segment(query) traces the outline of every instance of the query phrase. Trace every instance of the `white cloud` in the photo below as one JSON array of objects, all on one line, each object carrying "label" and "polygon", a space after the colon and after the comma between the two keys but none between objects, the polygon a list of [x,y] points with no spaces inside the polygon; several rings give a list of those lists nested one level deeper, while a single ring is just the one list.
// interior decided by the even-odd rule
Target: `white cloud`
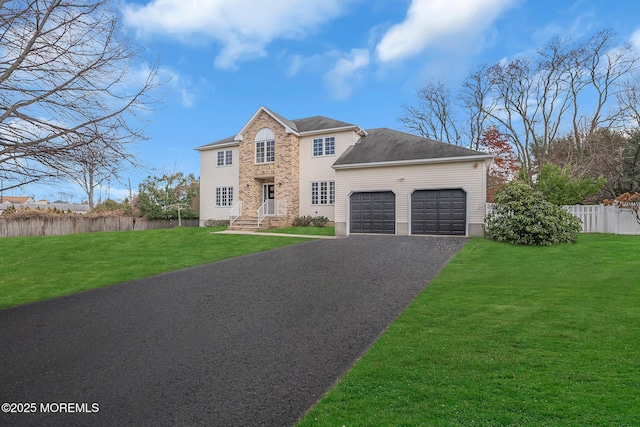
[{"label": "white cloud", "polygon": [[181,95],[181,105],[186,108],[193,108],[195,105],[195,101],[196,95],[193,93],[185,89],[182,89],[180,93]]},{"label": "white cloud", "polygon": [[350,53],[341,55],[337,60],[334,66],[325,74],[324,79],[332,95],[336,99],[345,99],[350,97],[352,92],[352,87],[361,77],[359,71],[369,65],[370,57],[368,50],[362,49],[352,49]]},{"label": "white cloud", "polygon": [[289,55],[288,58],[289,62],[290,62],[286,73],[287,77],[295,77],[301,74],[316,74],[319,70],[321,71],[327,69],[327,64],[331,63],[344,56],[345,54],[336,50],[320,53],[309,56],[304,56],[299,54]]},{"label": "white cloud", "polygon": [[[161,93],[168,92],[174,98],[179,100],[181,106],[189,109],[195,107],[202,90],[211,90],[211,85],[206,79],[200,78],[197,83],[194,83],[192,78],[170,67],[162,66],[156,70],[153,83],[160,86],[157,90]],[[143,84],[154,71],[147,63],[143,63],[131,69],[130,76],[132,83]]]},{"label": "white cloud", "polygon": [[141,34],[167,34],[188,41],[196,36],[204,36],[222,44],[222,48],[215,60],[215,66],[219,68],[235,68],[236,62],[266,55],[265,47],[274,40],[281,38],[295,39],[303,37],[323,23],[329,21],[339,15],[349,2],[344,0],[280,0],[276,2],[260,0],[153,0],[145,6],[126,4],[123,11],[127,24],[137,29]]},{"label": "white cloud", "polygon": [[114,200],[120,202],[127,198],[129,198],[131,194],[135,195],[138,191],[134,190],[130,193],[130,189],[116,187],[106,185],[108,186],[100,186],[96,188],[96,199],[101,196],[103,201],[107,199]]},{"label": "white cloud", "polygon": [[491,24],[514,0],[412,0],[404,21],[394,26],[387,31],[376,48],[377,56],[380,61],[385,62],[405,59],[421,52],[429,46],[452,37],[458,38],[462,35],[469,34],[470,37],[476,35]]},{"label": "white cloud", "polygon": [[635,50],[640,51],[640,29],[638,29],[631,35],[630,40],[631,45]]}]

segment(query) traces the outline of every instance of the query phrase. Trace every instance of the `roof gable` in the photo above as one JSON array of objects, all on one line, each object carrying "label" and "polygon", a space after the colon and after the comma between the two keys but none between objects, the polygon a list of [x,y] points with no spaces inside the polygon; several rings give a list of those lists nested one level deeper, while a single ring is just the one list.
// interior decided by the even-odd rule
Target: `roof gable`
[{"label": "roof gable", "polygon": [[361,138],[358,142],[347,149],[334,164],[335,168],[372,165],[382,163],[390,163],[444,161],[469,160],[494,157],[492,155],[442,142],[429,139],[385,128],[367,130],[367,135]]},{"label": "roof gable", "polygon": [[258,116],[262,112],[266,113],[285,128],[285,132],[294,134],[298,136],[302,134],[319,133],[326,131],[352,129],[360,135],[366,135],[366,132],[357,125],[337,120],[322,116],[316,116],[292,120],[286,118],[263,106],[261,106],[251,118],[235,136],[231,136],[196,148],[197,151],[201,151],[237,145],[242,141],[243,135],[247,128]]},{"label": "roof gable", "polygon": [[299,135],[298,131],[295,124],[289,120],[274,112],[263,106],[261,106],[235,137],[235,140],[242,141],[244,133],[251,123],[257,118],[259,114],[264,112],[270,116],[285,128],[285,132],[291,134]]}]

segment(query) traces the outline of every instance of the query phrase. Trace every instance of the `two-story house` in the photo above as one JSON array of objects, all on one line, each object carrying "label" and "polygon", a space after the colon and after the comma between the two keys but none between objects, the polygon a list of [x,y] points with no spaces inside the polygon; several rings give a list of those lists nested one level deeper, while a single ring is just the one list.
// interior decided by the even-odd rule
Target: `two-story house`
[{"label": "two-story house", "polygon": [[337,236],[355,233],[477,235],[483,235],[482,224],[484,219],[486,190],[486,171],[492,155],[384,128],[365,130],[356,125],[320,116],[291,120],[261,106],[236,135],[197,148],[201,157],[201,226],[212,220],[230,220],[231,226],[252,227],[287,226],[298,216],[325,216],[335,223]]}]

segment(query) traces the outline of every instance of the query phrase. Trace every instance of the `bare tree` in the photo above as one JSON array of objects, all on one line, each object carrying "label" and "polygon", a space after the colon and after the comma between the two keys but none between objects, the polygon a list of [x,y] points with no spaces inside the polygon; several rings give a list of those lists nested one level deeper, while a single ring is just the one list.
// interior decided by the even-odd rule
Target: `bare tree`
[{"label": "bare tree", "polygon": [[[125,170],[140,167],[135,156],[127,151],[117,137],[113,138],[109,132],[101,132],[100,128],[96,125],[91,144],[78,145],[65,156],[64,163],[56,165],[56,169],[82,189],[87,196],[90,209],[94,209],[95,189],[111,179],[119,180]],[[69,135],[71,139],[75,135]]]},{"label": "bare tree", "polygon": [[615,35],[610,29],[596,33],[585,41],[577,43],[567,39],[555,38],[533,55],[519,57],[489,66],[482,66],[470,74],[461,87],[452,106],[449,89],[442,83],[427,82],[418,94],[419,102],[415,107],[404,107],[405,114],[400,120],[413,132],[432,137],[455,132],[456,138],[448,141],[460,141],[462,135],[471,148],[478,149],[482,134],[491,125],[497,126],[500,132],[508,137],[530,179],[546,161],[554,141],[569,135],[572,143],[564,147],[567,163],[573,163],[573,158],[592,140],[597,141],[596,134],[602,128],[623,128],[633,121],[640,125],[638,80],[633,80],[640,66],[640,55],[628,44],[616,45]]},{"label": "bare tree", "polygon": [[621,117],[623,124],[629,127],[633,127],[640,128],[640,79],[637,75],[632,78],[627,80],[622,86],[621,90],[616,94],[619,105],[620,105]]},{"label": "bare tree", "polygon": [[469,143],[469,148],[479,150],[482,144],[483,134],[487,128],[489,119],[487,111],[492,111],[495,107],[496,99],[489,96],[491,88],[489,82],[484,77],[487,68],[484,64],[476,72],[471,72],[467,79],[463,82],[461,91],[458,97],[458,104],[465,112],[467,118],[465,134]]},{"label": "bare tree", "polygon": [[[144,123],[137,114],[152,102],[148,95],[156,85],[156,65],[139,81],[130,70],[139,52],[124,36],[119,25],[119,16],[109,0],[0,0],[0,177],[16,186],[60,175],[59,167],[69,161],[82,146],[117,144],[117,150],[121,150],[126,144],[143,137]],[[107,140],[95,138],[95,128],[110,136]]]},{"label": "bare tree", "polygon": [[606,177],[606,182],[593,202],[607,198],[614,198],[618,195],[640,189],[640,130],[614,130],[606,128],[602,128],[597,130],[579,146],[575,146],[575,139],[572,135],[552,141],[546,154],[545,163],[550,163],[565,168],[569,167],[572,177]]},{"label": "bare tree", "polygon": [[455,119],[453,115],[454,107],[451,100],[450,91],[442,81],[427,81],[424,86],[417,91],[416,95],[419,101],[417,106],[409,106],[405,105],[402,107],[404,112],[399,120],[407,129],[423,137],[447,142],[458,145],[461,141],[460,135],[456,126]]},{"label": "bare tree", "polygon": [[566,40],[553,39],[545,49],[538,52],[535,63],[528,58],[518,58],[506,63],[499,63],[487,69],[484,78],[490,86],[490,96],[500,100],[489,109],[478,100],[477,105],[482,107],[489,117],[507,131],[515,146],[524,167],[530,172],[538,170],[545,161],[545,154],[553,141],[569,128],[573,130],[574,147],[579,147],[595,134],[598,129],[615,125],[621,117],[621,110],[614,94],[620,90],[623,79],[637,71],[640,59],[628,44],[614,47],[614,34],[609,30],[598,32],[583,43],[573,44]]}]

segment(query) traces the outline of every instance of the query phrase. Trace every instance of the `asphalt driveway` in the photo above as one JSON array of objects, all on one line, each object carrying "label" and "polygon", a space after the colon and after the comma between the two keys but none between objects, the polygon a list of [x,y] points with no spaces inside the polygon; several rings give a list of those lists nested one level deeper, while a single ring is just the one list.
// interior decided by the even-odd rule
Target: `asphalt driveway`
[{"label": "asphalt driveway", "polygon": [[58,299],[0,311],[0,404],[15,403],[8,409],[29,410],[35,413],[0,413],[0,425],[100,425],[139,426],[188,425],[233,426],[291,426],[343,375],[467,240],[460,238],[377,236],[353,236],[345,239],[315,241],[169,273]]}]

